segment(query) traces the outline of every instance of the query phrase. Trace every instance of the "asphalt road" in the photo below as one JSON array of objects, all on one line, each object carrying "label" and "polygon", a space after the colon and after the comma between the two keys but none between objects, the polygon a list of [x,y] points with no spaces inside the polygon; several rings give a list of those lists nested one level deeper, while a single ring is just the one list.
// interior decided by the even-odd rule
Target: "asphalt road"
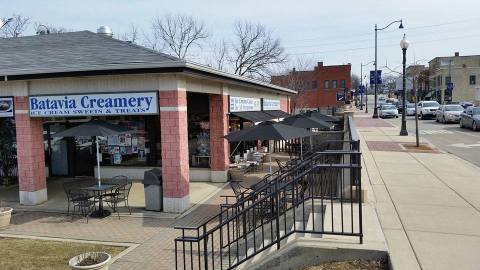
[{"label": "asphalt road", "polygon": [[[419,120],[419,137],[427,140],[436,146],[437,148],[455,155],[480,167],[480,131],[473,131],[470,129],[463,129],[459,127],[459,124],[446,124],[438,123],[434,120]],[[410,135],[415,136],[415,120],[414,116],[407,116],[407,130]],[[401,120],[401,114],[398,118],[390,118],[386,120],[398,127],[400,132]],[[373,113],[373,107],[370,102],[374,100],[373,96],[369,96],[369,113]]]}]

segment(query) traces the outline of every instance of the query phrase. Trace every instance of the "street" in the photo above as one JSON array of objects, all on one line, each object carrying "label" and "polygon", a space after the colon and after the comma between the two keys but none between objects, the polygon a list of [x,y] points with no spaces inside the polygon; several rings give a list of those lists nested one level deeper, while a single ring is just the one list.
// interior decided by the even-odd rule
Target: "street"
[{"label": "street", "polygon": [[[447,124],[437,123],[434,119],[428,120],[419,120],[419,132],[420,138],[424,139],[430,142],[440,149],[455,155],[480,167],[480,132],[475,132],[470,129],[464,129],[460,128],[458,123],[451,123]],[[407,116],[407,128],[409,135],[415,135],[415,116]],[[401,113],[398,118],[387,118],[385,120],[398,127],[400,132],[401,120]],[[373,95],[369,95],[369,113],[373,113]]]}]

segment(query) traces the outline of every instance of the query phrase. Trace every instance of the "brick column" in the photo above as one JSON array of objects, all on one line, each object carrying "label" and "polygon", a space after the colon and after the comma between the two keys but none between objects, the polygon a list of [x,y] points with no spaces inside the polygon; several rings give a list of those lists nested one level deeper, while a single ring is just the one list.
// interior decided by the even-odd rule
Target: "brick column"
[{"label": "brick column", "polygon": [[39,204],[47,200],[47,189],[45,171],[45,164],[43,136],[43,122],[41,118],[30,118],[28,114],[28,97],[14,97],[15,107],[15,117],[16,129],[17,151],[18,174],[19,180],[19,196],[21,204],[30,205],[34,205]]},{"label": "brick column", "polygon": [[288,97],[287,97],[280,99],[280,106],[281,110],[285,112],[290,113],[289,108],[289,104]]},{"label": "brick column", "polygon": [[190,204],[189,193],[189,169],[188,146],[187,109],[186,91],[178,90],[171,91],[159,91],[160,115],[161,138],[162,172],[163,180],[164,212],[182,212],[188,208]]},{"label": "brick column", "polygon": [[228,179],[229,153],[229,145],[227,140],[223,138],[228,132],[228,96],[221,94],[211,94],[209,98],[209,107],[210,129],[210,138],[211,160],[211,178],[212,182],[226,182]]}]

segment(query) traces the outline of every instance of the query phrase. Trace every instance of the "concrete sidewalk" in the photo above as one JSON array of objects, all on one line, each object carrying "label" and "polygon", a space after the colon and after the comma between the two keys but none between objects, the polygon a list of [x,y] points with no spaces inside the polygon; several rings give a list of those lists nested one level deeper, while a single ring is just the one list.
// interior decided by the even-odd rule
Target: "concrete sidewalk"
[{"label": "concrete sidewalk", "polygon": [[410,136],[404,137],[398,136],[400,129],[380,119],[371,119],[371,115],[357,113],[355,116],[358,130],[361,136],[364,167],[363,173],[364,179],[369,181],[369,198],[373,201],[387,242],[394,270],[406,269],[410,270],[417,269],[480,269],[480,168],[454,156],[437,150],[420,153],[406,150],[400,143],[414,142],[414,137]]}]

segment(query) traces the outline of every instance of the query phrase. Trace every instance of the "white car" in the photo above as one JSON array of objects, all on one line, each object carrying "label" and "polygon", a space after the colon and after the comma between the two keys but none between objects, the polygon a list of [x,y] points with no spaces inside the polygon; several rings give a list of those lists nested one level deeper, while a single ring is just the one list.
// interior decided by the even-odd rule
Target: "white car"
[{"label": "white car", "polygon": [[463,113],[464,109],[461,105],[455,104],[451,104],[447,105],[444,105],[440,106],[438,110],[437,109],[436,120],[437,122],[446,123],[450,122],[459,123],[460,121],[460,115]]},{"label": "white car", "polygon": [[418,104],[417,113],[420,119],[432,118],[436,117],[436,112],[440,106],[440,104],[436,101],[420,101]]},{"label": "white car", "polygon": [[399,118],[398,117],[398,111],[396,106],[394,105],[386,104],[379,106],[378,114],[380,118],[393,117]]},{"label": "white car", "polygon": [[409,116],[414,116],[415,114],[415,104],[413,103],[407,103],[406,106],[406,115]]}]

